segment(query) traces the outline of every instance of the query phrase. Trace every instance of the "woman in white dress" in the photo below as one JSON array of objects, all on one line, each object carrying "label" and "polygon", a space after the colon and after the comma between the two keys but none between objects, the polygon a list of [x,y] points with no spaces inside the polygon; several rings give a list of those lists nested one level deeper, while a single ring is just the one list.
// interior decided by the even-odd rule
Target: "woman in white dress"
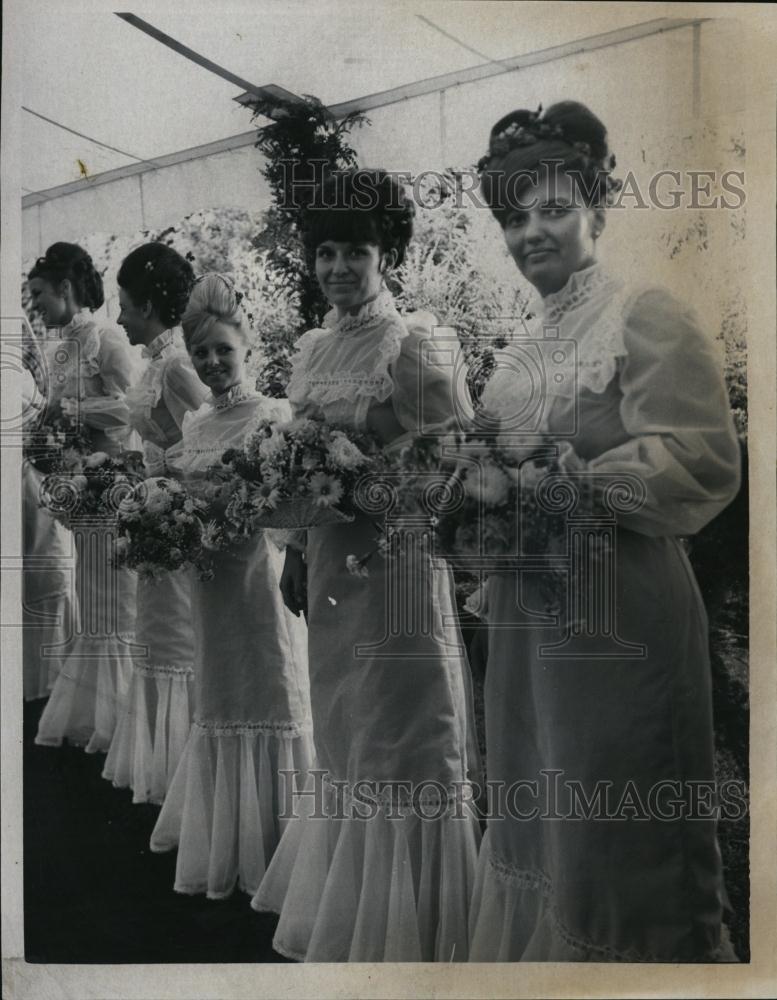
[{"label": "woman in white dress", "polygon": [[[40,488],[45,475],[34,465],[35,455],[25,454],[22,465],[22,497],[24,566],[23,581],[23,692],[25,700],[35,700],[49,696],[62,662],[56,648],[62,649],[77,620],[77,601],[75,595],[75,554],[71,534],[39,505]],[[27,353],[31,366],[23,368],[22,394],[24,426],[29,433],[35,434],[45,402],[44,387],[37,385],[34,373],[41,375],[40,350],[34,341]]]},{"label": "woman in white dress", "polygon": [[[304,778],[311,763],[312,747],[305,625],[284,607],[279,588],[282,555],[261,530],[235,550],[214,553],[214,577],[206,582],[193,575],[191,621],[194,634],[195,720],[150,841],[156,852],[178,848],[175,889],[183,893],[206,893],[211,898],[227,897],[236,887],[254,894],[282,832],[287,782],[295,770]],[[264,397],[247,384],[245,366],[249,333],[237,294],[229,278],[210,273],[196,281],[182,324],[189,356],[200,379],[211,390],[211,400],[184,420],[182,441],[167,452],[167,464],[182,481],[196,484],[230,447],[239,447],[261,419],[288,420],[288,404]]]},{"label": "woman in white dress", "polygon": [[[446,564],[423,549],[369,562],[369,578],[354,577],[345,567],[348,554],[361,555],[374,548],[376,530],[371,518],[359,515],[353,523],[312,529],[297,541],[305,550],[288,547],[283,581],[286,602],[295,612],[307,607],[311,689],[317,764],[324,777],[298,805],[299,818],[291,822],[252,906],[281,913],[273,948],[291,958],[309,961],[465,961],[468,953],[467,916],[480,831],[469,805],[469,780],[476,768],[471,709],[471,677],[456,619],[452,576]],[[412,232],[413,206],[399,186],[382,171],[350,171],[334,177],[313,204],[331,205],[338,196],[350,210],[310,209],[305,239],[320,286],[332,306],[321,328],[309,331],[298,341],[288,393],[295,416],[312,417],[376,433],[386,445],[450,419],[457,410],[449,340],[443,352],[425,351],[434,321],[429,315],[401,318],[383,281],[388,268],[400,264]],[[356,200],[365,195],[375,203],[372,211],[359,210]]]},{"label": "woman in white dress", "polygon": [[[193,702],[192,684],[194,649],[191,622],[190,575],[185,569],[154,581],[139,580],[137,593],[136,654],[128,697],[107,755],[103,776],[119,787],[131,787],[135,804],[148,801],[161,805],[190,731]],[[184,416],[202,405],[208,392],[191,365],[178,325],[187,304],[194,278],[190,263],[165,244],[150,243],[134,249],[122,263],[117,276],[121,310],[118,320],[132,345],[141,345],[148,366],[126,396],[130,422],[142,439],[145,470],[148,476],[166,475],[165,452],[180,440]]]},{"label": "woman in white dress", "polygon": [[[597,262],[597,248],[613,186],[606,131],[601,121],[580,103],[562,102],[543,113],[517,111],[495,124],[482,166],[483,189],[518,268],[539,293],[537,336],[552,335],[556,378],[546,379],[541,429],[557,446],[572,488],[591,482],[602,503],[595,517],[570,511],[568,600],[558,616],[549,615],[537,572],[500,572],[488,580],[489,657],[486,678],[486,732],[489,778],[506,790],[484,838],[472,911],[472,961],[560,961],[701,962],[736,960],[721,926],[724,895],[713,802],[715,779],[707,621],[699,591],[679,537],[697,532],[733,499],[739,484],[739,449],[714,348],[691,311],[660,287],[632,288]],[[525,401],[525,339],[505,348],[483,398],[507,443],[526,444],[528,427],[519,418]]]},{"label": "woman in white dress", "polygon": [[[55,243],[38,260],[28,276],[32,301],[48,327],[58,329],[58,337],[47,352],[47,409],[52,415],[63,409],[77,414],[89,438],[91,451],[115,455],[128,445],[131,433],[124,395],[138,373],[138,363],[120,331],[97,320],[90,314],[104,303],[102,280],[89,255],[75,244]],[[108,750],[130,676],[135,613],[136,574],[111,566],[113,529],[106,523],[73,528],[77,554],[77,588],[80,612],[80,633],[70,637],[65,647],[63,665],[40,720],[36,743],[57,747],[65,739],[92,752]]]}]

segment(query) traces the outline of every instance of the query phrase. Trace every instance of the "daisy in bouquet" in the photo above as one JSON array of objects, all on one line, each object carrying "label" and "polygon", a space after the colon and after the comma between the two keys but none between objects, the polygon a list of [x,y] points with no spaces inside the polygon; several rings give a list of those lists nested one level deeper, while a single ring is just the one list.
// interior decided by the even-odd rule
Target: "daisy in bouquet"
[{"label": "daisy in bouquet", "polygon": [[140,452],[128,451],[113,457],[103,452],[85,453],[73,447],[65,447],[57,458],[55,470],[49,473],[40,484],[39,504],[69,529],[74,519],[88,517],[115,520],[122,501],[132,493],[135,485],[143,477],[143,460]]},{"label": "daisy in bouquet", "polygon": [[383,460],[382,444],[372,435],[310,419],[298,419],[282,423],[261,421],[241,449],[231,449],[223,455],[221,469],[213,471],[213,478],[222,482],[222,496],[229,495],[225,508],[225,519],[246,532],[259,528],[297,529],[352,520],[357,510],[354,497],[357,484],[364,475],[379,468]]},{"label": "daisy in bouquet", "polygon": [[193,565],[199,570],[201,578],[208,579],[212,574],[207,553],[209,548],[222,547],[214,542],[209,542],[209,529],[204,519],[208,517],[210,505],[205,499],[192,495],[176,480],[163,477],[151,477],[137,484],[132,491],[120,504],[118,514],[118,535],[115,545],[115,555],[117,563],[135,570],[144,580],[157,580],[188,565]]}]

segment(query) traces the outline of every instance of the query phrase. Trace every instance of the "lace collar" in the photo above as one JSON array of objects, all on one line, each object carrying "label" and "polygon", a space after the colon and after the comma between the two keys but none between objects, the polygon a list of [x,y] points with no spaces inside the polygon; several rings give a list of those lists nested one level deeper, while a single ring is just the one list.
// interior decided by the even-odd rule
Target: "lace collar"
[{"label": "lace collar", "polygon": [[94,325],[95,321],[93,315],[89,310],[84,309],[75,313],[69,322],[64,326],[60,328],[59,335],[61,339],[67,339],[68,337]]},{"label": "lace collar", "polygon": [[375,298],[361,306],[356,314],[347,314],[338,319],[335,309],[330,310],[323,319],[323,327],[337,336],[353,336],[358,334],[366,328],[372,326],[388,317],[399,317],[391,294],[387,289],[383,289]]},{"label": "lace collar", "polygon": [[225,393],[218,395],[212,392],[212,404],[215,410],[225,410],[230,409],[245,400],[259,397],[257,391],[242,383],[238,383],[230,387]]},{"label": "lace collar", "polygon": [[156,337],[148,344],[143,346],[142,351],[142,356],[147,359],[154,360],[159,357],[168,346],[172,345],[175,337],[174,330],[169,329],[164,331]]},{"label": "lace collar", "polygon": [[557,323],[563,316],[592,299],[603,288],[611,284],[613,279],[599,262],[595,262],[593,265],[572,273],[564,286],[556,292],[550,294],[539,300],[538,311],[546,325]]}]

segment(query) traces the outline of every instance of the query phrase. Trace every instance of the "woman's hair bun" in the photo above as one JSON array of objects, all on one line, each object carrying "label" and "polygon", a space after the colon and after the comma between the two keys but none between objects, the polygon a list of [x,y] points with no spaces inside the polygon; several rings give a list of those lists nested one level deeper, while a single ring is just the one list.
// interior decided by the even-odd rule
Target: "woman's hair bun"
[{"label": "woman's hair bun", "polygon": [[181,323],[187,345],[199,336],[207,332],[215,322],[222,322],[237,329],[247,342],[250,333],[241,307],[242,293],[237,290],[231,278],[220,273],[209,272],[194,281],[186,309],[181,319]]},{"label": "woman's hair bun", "polygon": [[135,248],[124,258],[117,275],[117,282],[129,295],[137,307],[150,303],[159,319],[169,328],[177,326],[186,307],[194,278],[194,274],[190,263],[169,245],[158,242],[150,242]]},{"label": "woman's hair bun", "polygon": [[38,258],[27,279],[40,278],[54,285],[58,285],[65,280],[70,281],[76,304],[81,308],[97,309],[104,304],[104,294],[102,277],[95,267],[90,255],[80,245],[63,242],[57,242],[48,247],[43,257]]},{"label": "woman's hair bun", "polygon": [[579,142],[588,144],[593,160],[604,161],[609,155],[607,131],[602,121],[584,104],[574,101],[563,101],[552,105],[541,115],[541,120],[552,126],[559,126],[564,138],[571,143]]}]

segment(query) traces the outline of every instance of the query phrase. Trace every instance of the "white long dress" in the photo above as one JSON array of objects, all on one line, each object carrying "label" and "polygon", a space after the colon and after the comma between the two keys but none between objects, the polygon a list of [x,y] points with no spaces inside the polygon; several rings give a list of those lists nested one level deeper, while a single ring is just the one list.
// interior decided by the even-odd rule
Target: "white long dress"
[{"label": "white long dress", "polygon": [[[195,721],[151,838],[151,850],[159,852],[178,848],[175,891],[222,899],[237,887],[255,893],[285,825],[283,814],[291,808],[284,795],[296,771],[303,782],[313,759],[305,625],[284,607],[280,592],[281,552],[261,531],[235,551],[215,553],[213,579],[204,582],[192,573],[192,622],[195,646]],[[239,446],[260,419],[288,420],[288,406],[237,386],[185,418],[181,443],[167,453],[168,464],[185,481],[197,481],[231,447]]]},{"label": "white long dress", "polygon": [[[25,700],[34,700],[48,696],[61,667],[61,658],[58,654],[77,622],[78,607],[75,591],[75,551],[71,534],[39,505],[40,489],[44,476],[26,457],[22,464],[23,564],[23,692]],[[38,413],[34,406],[35,386],[33,375],[23,370],[22,395],[25,408],[25,423],[37,424]]]},{"label": "white long dress", "polygon": [[[471,706],[471,679],[456,614],[452,575],[446,563],[411,545],[393,560],[373,559],[368,579],[353,577],[346,568],[347,554],[363,555],[375,546],[376,526],[364,515],[351,523],[307,531],[309,655],[317,766],[323,774],[316,798],[302,798],[252,906],[281,914],[273,945],[281,955],[305,961],[466,961],[468,954],[467,920],[480,832],[468,800],[469,780],[478,773]],[[386,444],[453,417],[457,407],[454,374],[455,346],[448,340],[435,351],[426,349],[432,321],[401,319],[387,291],[354,316],[337,321],[331,312],[323,327],[300,338],[288,392],[296,416],[318,417],[377,433]],[[363,809],[360,788],[372,802]]]},{"label": "white long dress", "polygon": [[[192,687],[194,647],[191,625],[191,584],[189,572],[182,570],[156,581],[137,580],[136,652],[128,696],[107,755],[103,776],[119,787],[131,787],[134,802],[162,802],[188,738],[193,713],[193,692]],[[143,440],[144,461],[147,476],[166,475],[165,450],[179,441],[185,414],[199,408],[208,393],[192,368],[179,331],[166,330],[142,350],[149,363],[138,382],[126,394],[130,423]]]},{"label": "white long dress", "polygon": [[[108,750],[130,679],[135,619],[136,575],[130,571],[112,566],[114,530],[111,521],[90,519],[72,526],[77,554],[77,586],[80,614],[80,629],[64,645],[62,667],[40,720],[36,744],[59,747],[65,739],[92,752]],[[124,395],[139,373],[137,361],[123,334],[111,327],[101,326],[89,312],[79,312],[60,332],[59,341],[47,344],[47,406],[57,408],[63,399],[78,399],[81,417],[89,433],[93,452],[116,454],[128,445],[132,436]]]},{"label": "white long dress", "polygon": [[[693,805],[693,786],[715,788],[711,691],[707,621],[698,587],[678,536],[695,533],[733,499],[739,483],[739,451],[722,378],[711,347],[691,312],[660,288],[629,289],[598,265],[573,274],[565,287],[542,301],[540,315],[557,349],[576,362],[565,369],[570,378],[548,379],[544,430],[569,448],[562,459],[569,472],[595,476],[610,489],[611,518],[580,519],[569,552],[585,536],[585,557],[570,563],[570,606],[548,617],[536,572],[498,573],[488,580],[489,650],[485,692],[489,779],[517,792],[489,822],[480,857],[471,917],[472,961],[706,962],[735,959],[721,928],[723,884],[713,809]],[[524,390],[518,380],[525,343],[507,346],[483,397],[490,412],[501,419],[517,413]]]}]

